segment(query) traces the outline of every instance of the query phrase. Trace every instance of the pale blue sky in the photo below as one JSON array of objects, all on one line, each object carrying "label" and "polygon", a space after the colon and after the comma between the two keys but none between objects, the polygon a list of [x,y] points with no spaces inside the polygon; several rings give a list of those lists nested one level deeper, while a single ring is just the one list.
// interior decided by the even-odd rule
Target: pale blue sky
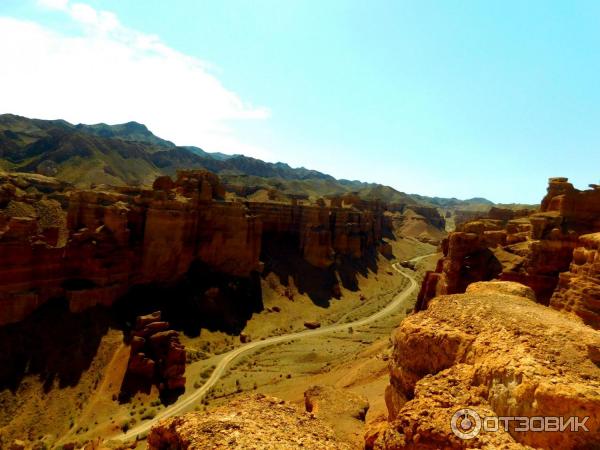
[{"label": "pale blue sky", "polygon": [[[44,54],[57,52],[56,60],[50,58],[27,72],[39,70],[38,78],[56,71],[55,90],[66,91],[60,80],[77,84],[78,94],[65,103],[39,92],[29,98],[31,105],[3,102],[2,111],[80,121],[118,122],[128,118],[147,123],[156,133],[179,144],[197,145],[211,151],[239,152],[327,172],[337,177],[384,183],[406,192],[461,198],[483,196],[497,202],[540,202],[549,176],[567,176],[580,188],[600,181],[600,2],[504,1],[230,1],[163,1],[83,0],[87,8],[65,0],[16,1],[1,0],[0,17],[17,19],[0,25],[17,36],[23,21],[35,22],[43,32],[52,32],[55,42]],[[143,45],[138,37],[153,35],[166,50],[160,50],[160,65],[134,66],[141,58],[134,54],[113,65],[108,63],[114,39],[123,48]],[[25,35],[10,45],[22,48],[23,58],[36,59],[40,47]],[[64,60],[79,61],[93,70],[77,77],[89,80],[88,84],[69,78],[74,71]],[[79,43],[61,57],[62,39],[81,37],[101,44]],[[128,92],[141,89],[135,79],[145,79],[149,77],[143,91],[153,102]],[[24,96],[29,95],[24,74],[14,75]],[[174,82],[169,63],[186,73]],[[98,98],[81,94],[87,89],[99,91]],[[184,54],[195,59],[190,67],[183,64]],[[128,103],[144,104],[137,110]],[[111,103],[102,103],[113,92]],[[123,69],[123,82],[116,74]],[[101,11],[115,13],[104,17]]]}]

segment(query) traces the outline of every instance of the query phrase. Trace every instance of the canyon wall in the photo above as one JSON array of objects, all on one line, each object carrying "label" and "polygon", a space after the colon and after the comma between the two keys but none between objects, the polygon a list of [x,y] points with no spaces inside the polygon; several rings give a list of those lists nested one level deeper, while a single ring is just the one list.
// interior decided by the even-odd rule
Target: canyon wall
[{"label": "canyon wall", "polygon": [[[495,279],[518,282],[531,287],[540,303],[567,310],[586,318],[590,324],[597,325],[600,314],[600,297],[594,287],[596,268],[594,257],[593,240],[582,235],[600,231],[600,187],[591,184],[591,189],[582,191],[576,189],[564,178],[552,178],[549,182],[548,192],[542,201],[540,211],[525,217],[511,219],[509,215],[495,213],[494,217],[483,218],[462,224],[459,231],[450,234],[441,246],[443,256],[438,263],[436,270],[427,273],[418,297],[417,310],[425,309],[429,300],[438,295],[464,292],[470,283]],[[567,291],[575,292],[584,277],[591,288],[584,290],[587,300],[575,302]],[[583,262],[584,254],[591,262]]]},{"label": "canyon wall", "polygon": [[28,174],[0,174],[0,325],[21,321],[51,298],[66,298],[71,311],[78,312],[95,305],[111,305],[136,285],[177,283],[195,263],[201,263],[214,272],[235,277],[247,277],[262,270],[260,255],[263,236],[268,233],[280,233],[295,237],[305,260],[321,269],[331,266],[338,254],[360,259],[380,242],[384,225],[383,208],[379,202],[362,202],[356,207],[330,207],[310,205],[224,201],[225,191],[216,175],[206,171],[179,171],[175,181],[168,177],[158,177],[151,190],[132,187],[111,188],[101,186],[89,191],[76,190],[51,178]]},{"label": "canyon wall", "polygon": [[550,301],[550,306],[556,309],[576,314],[587,324],[596,329],[600,329],[600,233],[581,235],[577,247],[574,251],[569,271],[560,274],[558,285]]}]

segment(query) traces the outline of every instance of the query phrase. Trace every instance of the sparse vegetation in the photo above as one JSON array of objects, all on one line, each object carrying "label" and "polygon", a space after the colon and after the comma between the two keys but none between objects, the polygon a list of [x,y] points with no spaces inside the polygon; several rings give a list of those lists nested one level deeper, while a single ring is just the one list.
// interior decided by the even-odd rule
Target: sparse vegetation
[{"label": "sparse vegetation", "polygon": [[154,408],[152,408],[148,410],[141,416],[142,421],[143,420],[153,419],[155,417],[157,412],[156,411]]}]

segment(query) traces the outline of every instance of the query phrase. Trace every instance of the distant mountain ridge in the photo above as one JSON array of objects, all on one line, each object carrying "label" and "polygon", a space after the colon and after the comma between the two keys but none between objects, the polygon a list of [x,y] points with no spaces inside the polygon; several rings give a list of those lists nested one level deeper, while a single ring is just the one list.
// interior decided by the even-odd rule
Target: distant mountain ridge
[{"label": "distant mountain ridge", "polygon": [[63,120],[50,120],[32,119],[11,114],[2,114],[0,118],[0,168],[17,171],[36,172],[55,177],[82,187],[87,187],[91,184],[151,184],[156,177],[162,174],[173,175],[178,168],[203,168],[219,174],[225,183],[269,189],[274,188],[288,193],[318,196],[356,192],[363,198],[370,199],[379,198],[387,202],[409,204],[423,204],[440,207],[477,203],[484,205],[494,205],[489,200],[476,198],[465,201],[407,194],[383,185],[342,179],[338,180],[330,175],[302,167],[294,168],[283,162],[271,163],[242,155],[228,155],[221,153],[211,153],[195,146],[177,146],[172,142],[154,135],[145,125],[135,122],[113,125],[103,123],[91,125],[80,124],[74,125]]}]

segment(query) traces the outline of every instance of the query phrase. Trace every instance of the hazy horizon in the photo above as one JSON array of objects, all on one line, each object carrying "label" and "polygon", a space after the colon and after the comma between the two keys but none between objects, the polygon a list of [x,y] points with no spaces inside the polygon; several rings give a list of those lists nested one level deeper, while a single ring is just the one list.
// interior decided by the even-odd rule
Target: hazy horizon
[{"label": "hazy horizon", "polygon": [[211,152],[239,153],[269,161],[317,170],[335,177],[387,184],[401,191],[423,195],[461,198],[484,197],[498,203],[538,203],[545,193],[548,176],[567,176],[579,189],[598,182],[600,91],[594,78],[599,58],[592,53],[599,40],[600,5],[590,2],[466,3],[434,2],[305,2],[243,1],[211,2],[146,2],[143,8],[117,0],[74,2],[66,0],[6,0],[0,6],[0,56],[11,63],[0,69],[0,92],[3,112],[45,119],[64,119],[73,123],[119,123],[134,121],[145,124],[152,132],[179,145],[194,145]]}]

